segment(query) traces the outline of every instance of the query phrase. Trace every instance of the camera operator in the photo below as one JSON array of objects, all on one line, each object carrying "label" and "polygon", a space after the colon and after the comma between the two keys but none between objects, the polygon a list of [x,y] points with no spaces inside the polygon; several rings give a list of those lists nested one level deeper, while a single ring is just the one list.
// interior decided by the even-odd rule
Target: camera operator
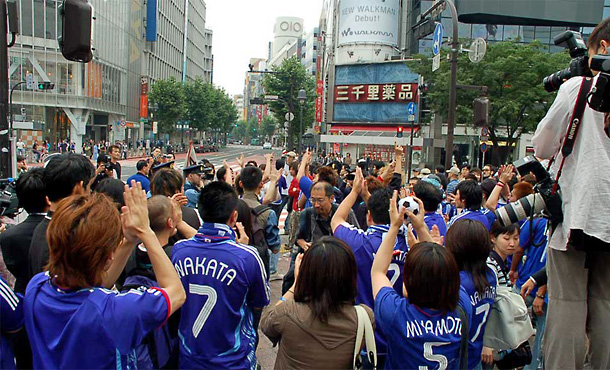
[{"label": "camera operator", "polygon": [[[547,267],[549,278],[549,302],[546,331],[544,338],[544,367],[551,369],[569,368],[583,369],[587,349],[591,369],[610,369],[610,335],[609,307],[610,293],[610,252],[610,237],[610,219],[605,215],[610,206],[610,174],[599,176],[599,168],[610,168],[610,138],[603,128],[609,121],[610,115],[595,111],[586,104],[579,131],[574,143],[572,154],[564,158],[561,151],[584,77],[573,77],[562,85],[553,104],[537,128],[533,141],[536,156],[545,159],[556,157],[551,168],[552,173],[556,175],[563,162],[563,169],[558,181],[563,201],[563,222],[558,225],[551,237],[549,244]],[[597,54],[607,54],[610,46],[610,17],[597,25],[589,37],[587,46],[589,59]],[[592,71],[594,76],[593,86],[599,77],[598,71]],[[597,179],[593,184],[591,178]]]}]

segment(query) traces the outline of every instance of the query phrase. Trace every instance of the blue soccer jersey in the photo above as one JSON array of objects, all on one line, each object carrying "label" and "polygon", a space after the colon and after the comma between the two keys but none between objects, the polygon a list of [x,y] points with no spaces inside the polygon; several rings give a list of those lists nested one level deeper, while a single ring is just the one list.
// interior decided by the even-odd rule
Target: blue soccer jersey
[{"label": "blue soccer jersey", "polygon": [[0,278],[0,327],[1,333],[0,342],[0,367],[3,369],[16,369],[14,354],[8,339],[5,334],[18,330],[23,326],[24,322],[23,303],[22,296],[13,292],[4,279]]},{"label": "blue soccer jersey", "polygon": [[[388,340],[388,354],[385,365],[385,369],[458,369],[462,322],[458,311],[450,312],[444,312],[418,307],[409,303],[408,299],[401,296],[392,289],[385,287],[380,290],[375,301],[375,318],[377,326],[382,328]],[[461,288],[459,304],[464,310],[470,321],[473,313],[465,291]]]},{"label": "blue soccer jersey", "polygon": [[[546,265],[546,252],[547,238],[545,234],[547,226],[547,219],[543,218],[538,218],[534,220],[532,231],[530,233],[530,223],[529,219],[525,221],[521,227],[520,238],[520,245],[525,253],[518,269],[518,278],[515,285],[519,290],[532,275],[541,269]],[[535,286],[530,295],[535,296],[539,288]],[[534,246],[534,244],[539,246]]]},{"label": "blue soccer jersey", "polygon": [[171,312],[169,299],[164,291],[158,288],[140,289],[122,293],[101,288],[74,290],[63,290],[53,284],[47,273],[40,273],[33,277],[27,287],[25,299],[25,323],[32,349],[34,369],[133,369],[137,367],[136,348],[147,334],[164,324]]},{"label": "blue soccer jersey", "polygon": [[496,220],[495,213],[488,211],[490,210],[483,210],[474,211],[468,210],[464,210],[459,214],[451,218],[448,224],[448,229],[457,221],[461,219],[470,219],[478,221],[482,223],[486,227],[489,232],[493,223]]},{"label": "blue soccer jersey", "polygon": [[[375,307],[372,292],[371,269],[375,255],[389,229],[389,225],[382,225],[370,226],[366,232],[347,223],[343,223],[337,227],[333,234],[336,237],[344,241],[352,250],[355,256],[358,272],[358,291],[356,299],[356,304],[363,304],[371,308]],[[408,249],[407,240],[402,228],[396,240],[394,247],[393,257],[387,274],[396,292],[401,296],[403,283],[402,278],[402,274],[404,263]],[[377,326],[376,335],[377,349],[380,354],[386,353],[386,341],[384,337]]]},{"label": "blue soccer jersey", "polygon": [[263,263],[254,247],[242,245],[236,242],[233,230],[228,225],[204,223],[195,237],[175,244],[171,258],[185,288],[187,299],[181,310],[181,317],[179,326],[180,348],[180,369],[235,369],[255,369],[257,364],[255,350],[257,332],[253,329],[252,308],[259,309],[267,305],[270,299],[270,292]]},{"label": "blue soccer jersey", "polygon": [[475,286],[471,275],[464,271],[460,271],[461,286],[466,292],[471,305],[472,315],[472,322],[470,328],[470,332],[468,346],[468,369],[474,369],[481,361],[481,355],[483,344],[483,337],[487,320],[496,296],[496,289],[497,281],[494,273],[488,268],[487,278],[489,284],[482,295],[475,290]]},{"label": "blue soccer jersey", "polygon": [[438,228],[441,236],[445,238],[447,231],[447,226],[443,216],[435,212],[426,212],[424,217],[424,221],[428,227],[429,230],[432,230],[432,228],[435,224]]}]

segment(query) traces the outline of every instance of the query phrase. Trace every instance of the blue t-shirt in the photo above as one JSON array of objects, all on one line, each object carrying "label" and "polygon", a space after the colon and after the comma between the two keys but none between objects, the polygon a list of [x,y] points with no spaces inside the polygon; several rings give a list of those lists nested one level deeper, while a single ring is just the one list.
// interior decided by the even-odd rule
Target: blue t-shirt
[{"label": "blue t-shirt", "polygon": [[150,190],[150,181],[147,177],[140,173],[136,173],[128,178],[127,180],[127,184],[131,187],[131,181],[134,180],[137,182],[141,183],[142,189],[146,191],[144,192],[149,192]]},{"label": "blue t-shirt", "polygon": [[180,350],[180,369],[199,369],[256,369],[257,361],[255,355],[256,333],[253,327],[252,309],[265,307],[270,301],[270,292],[263,263],[254,247],[242,245],[235,241],[235,234],[229,226],[222,224],[203,223],[195,237],[191,239],[178,242],[174,245],[171,259],[185,288],[187,299],[181,310],[181,317],[179,326]]},{"label": "blue t-shirt", "polygon": [[481,361],[481,356],[483,344],[483,337],[486,325],[496,294],[496,289],[497,283],[495,275],[489,268],[487,275],[488,285],[482,295],[475,291],[475,286],[471,275],[464,271],[460,272],[461,285],[467,293],[471,305],[472,317],[468,346],[468,369],[474,369]]},{"label": "blue t-shirt", "polygon": [[[546,252],[547,238],[545,234],[547,223],[547,219],[543,218],[536,218],[533,224],[533,239],[534,243],[532,243],[532,238],[530,234],[530,222],[528,218],[521,227],[520,240],[520,246],[525,252],[518,269],[518,278],[515,285],[519,290],[530,277],[541,269],[546,265]],[[537,293],[538,287],[535,287],[530,294],[533,296]],[[537,248],[532,244],[541,245]]]},{"label": "blue t-shirt", "polygon": [[485,209],[474,211],[464,209],[460,214],[459,214],[451,218],[447,226],[449,228],[457,221],[461,219],[470,219],[478,221],[482,223],[486,227],[489,232],[493,223],[496,220],[495,213]]},{"label": "blue t-shirt", "polygon": [[[379,292],[376,297],[374,310],[376,323],[386,334],[388,341],[388,354],[385,364],[385,369],[457,369],[459,362],[459,353],[461,338],[461,321],[458,311],[444,312],[418,307],[409,303],[408,299],[401,296],[394,290],[384,286]],[[465,291],[460,289],[459,305],[463,308],[468,318],[472,322],[472,310]]]},{"label": "blue t-shirt", "polygon": [[431,213],[426,212],[424,217],[424,221],[428,227],[429,230],[432,230],[432,228],[435,224],[438,227],[440,234],[443,238],[445,238],[447,231],[447,226],[445,220],[442,215],[439,214],[435,212],[429,212]]},{"label": "blue t-shirt", "polygon": [[169,299],[163,289],[155,288],[133,290],[123,293],[102,288],[93,288],[68,291],[60,289],[52,283],[47,271],[34,276],[28,285],[25,298],[25,323],[32,349],[34,369],[128,369],[137,367],[136,348],[147,334],[164,324],[171,312]]},{"label": "blue t-shirt", "polygon": [[8,285],[5,280],[0,277],[0,328],[1,332],[0,341],[0,367],[3,369],[16,369],[14,353],[9,340],[6,335],[7,333],[19,330],[24,325],[23,300],[21,295],[14,292]]},{"label": "blue t-shirt", "polygon": [[[337,227],[333,234],[336,237],[344,241],[352,250],[354,254],[358,271],[358,291],[356,299],[356,304],[363,304],[372,308],[374,307],[374,301],[372,292],[371,269],[375,255],[389,229],[389,225],[382,225],[370,226],[366,232],[347,223],[343,223]],[[403,283],[402,274],[404,263],[408,249],[407,239],[405,234],[402,230],[397,237],[394,247],[393,257],[387,275],[395,290],[401,296],[403,295],[402,290]],[[378,353],[382,354],[386,352],[386,340],[378,325],[375,333]]]}]

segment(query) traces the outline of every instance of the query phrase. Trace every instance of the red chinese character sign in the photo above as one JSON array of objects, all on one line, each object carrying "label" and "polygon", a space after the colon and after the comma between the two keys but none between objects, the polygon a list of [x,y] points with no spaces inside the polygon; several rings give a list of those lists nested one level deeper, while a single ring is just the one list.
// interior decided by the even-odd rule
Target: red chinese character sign
[{"label": "red chinese character sign", "polygon": [[335,86],[334,99],[334,103],[404,103],[415,102],[417,98],[417,83],[411,83],[399,84],[397,83],[382,84],[340,85]]},{"label": "red chinese character sign", "polygon": [[323,102],[323,97],[324,87],[322,79],[317,81],[316,90],[316,120],[317,124],[322,122]]}]

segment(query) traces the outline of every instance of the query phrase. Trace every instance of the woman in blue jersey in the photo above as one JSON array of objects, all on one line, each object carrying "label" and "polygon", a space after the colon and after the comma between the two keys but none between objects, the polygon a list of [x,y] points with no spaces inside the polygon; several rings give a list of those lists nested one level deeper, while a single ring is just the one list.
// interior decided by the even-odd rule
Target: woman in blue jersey
[{"label": "woman in blue jersey", "polygon": [[[77,195],[66,198],[60,202],[48,227],[49,260],[47,271],[34,276],[27,287],[25,301],[25,322],[32,349],[34,369],[127,369],[136,367],[137,358],[135,349],[146,335],[163,324],[184,302],[186,296],[178,275],[150,227],[145,193],[139,183],[132,182],[132,187],[125,187],[124,199],[126,205],[120,214],[110,198],[103,194]],[[107,289],[112,287],[139,240],[145,246],[160,288],[141,289],[122,293]]]},{"label": "woman in blue jersey", "polygon": [[460,283],[468,295],[471,304],[472,314],[472,323],[469,329],[470,333],[468,345],[468,369],[481,368],[481,356],[483,345],[483,336],[488,317],[496,295],[496,277],[486,263],[488,257],[492,249],[490,237],[486,227],[481,222],[469,219],[462,219],[455,222],[448,231],[445,240],[446,246],[453,255],[460,271]]},{"label": "woman in blue jersey", "polygon": [[[391,226],[374,259],[371,274],[375,307],[375,320],[386,335],[388,344],[388,354],[384,369],[458,369],[460,355],[461,323],[458,305],[463,308],[465,314],[470,321],[471,311],[465,292],[459,290],[459,271],[453,255],[440,245],[433,243],[424,221],[424,212],[416,216],[406,211],[421,241],[412,247],[406,257],[403,273],[404,298],[396,292],[387,276],[387,272],[391,261],[395,238],[404,220],[405,211],[399,213],[396,206],[397,194],[395,191],[390,206]],[[418,200],[421,210],[424,205]]]}]

